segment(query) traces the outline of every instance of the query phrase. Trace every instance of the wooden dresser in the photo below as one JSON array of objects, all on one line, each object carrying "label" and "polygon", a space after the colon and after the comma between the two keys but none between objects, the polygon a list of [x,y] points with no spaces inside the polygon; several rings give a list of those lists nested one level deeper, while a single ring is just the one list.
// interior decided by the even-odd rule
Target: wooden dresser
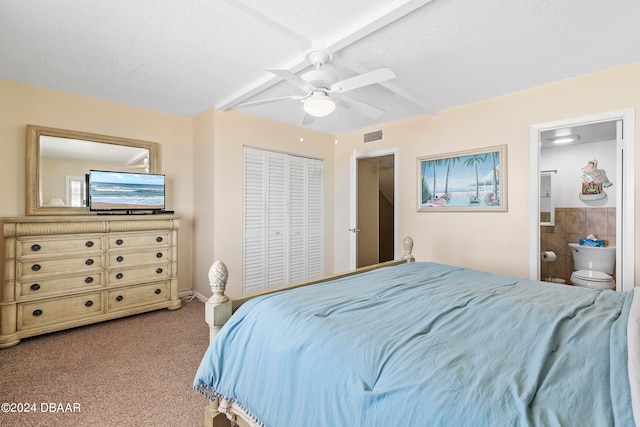
[{"label": "wooden dresser", "polygon": [[0,289],[0,349],[16,345],[22,338],[163,308],[177,309],[182,306],[178,296],[177,257],[177,233],[180,220],[170,215],[94,215],[90,216],[41,216],[2,218],[2,241],[0,247],[2,263],[2,285]]}]

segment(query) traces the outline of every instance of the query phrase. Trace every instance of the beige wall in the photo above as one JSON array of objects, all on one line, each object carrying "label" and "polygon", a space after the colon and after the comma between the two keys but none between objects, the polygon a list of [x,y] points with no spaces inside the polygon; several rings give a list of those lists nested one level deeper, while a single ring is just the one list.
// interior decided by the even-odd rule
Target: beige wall
[{"label": "beige wall", "polygon": [[[587,75],[442,111],[437,117],[421,116],[375,128],[339,136],[340,143],[336,147],[336,182],[349,182],[349,156],[355,150],[360,153],[399,147],[399,236],[411,235],[415,241],[414,253],[418,260],[446,263],[525,277],[529,276],[529,228],[530,202],[529,187],[530,147],[529,134],[531,125],[593,114],[636,107],[636,127],[640,122],[638,115],[640,104],[640,62],[625,66]],[[499,144],[508,145],[508,213],[474,213],[416,212],[417,194],[416,157],[446,153]],[[340,231],[348,229],[349,211],[349,186],[336,186],[336,271],[348,269],[348,233]],[[384,141],[374,144],[362,144],[362,133],[383,128]],[[636,148],[636,160],[635,199],[640,195],[640,149]],[[639,248],[639,227],[636,223],[635,247]],[[640,261],[636,261],[635,270],[636,277],[640,277]]]},{"label": "beige wall", "polygon": [[[212,261],[219,258],[228,264],[230,272],[229,294],[241,294],[242,243],[242,145],[247,145],[325,159],[325,237],[326,273],[347,270],[349,261],[349,158],[354,149],[361,153],[397,148],[399,164],[398,236],[412,235],[415,240],[415,254],[418,260],[442,262],[527,277],[529,262],[529,133],[531,125],[627,108],[636,108],[636,123],[640,124],[637,110],[640,106],[640,62],[443,111],[436,117],[420,116],[378,127],[339,136],[339,145],[334,145],[332,136],[301,128],[277,123],[241,112],[209,110],[192,119],[37,87],[0,79],[0,183],[0,216],[24,215],[24,147],[26,123],[160,142],[161,172],[167,174],[168,207],[181,217],[179,274],[181,290],[192,288],[209,297],[207,271]],[[508,145],[508,213],[416,213],[416,157],[500,144]],[[384,141],[363,146],[362,132],[384,129]],[[636,196],[640,196],[640,149],[636,149]],[[640,249],[640,227],[636,224],[635,245]],[[640,261],[636,261],[636,276],[640,277]]]},{"label": "beige wall", "polygon": [[24,192],[26,124],[30,124],[158,142],[160,146],[160,170],[167,175],[167,208],[174,210],[181,219],[181,228],[179,232],[179,261],[178,270],[180,290],[190,289],[192,282],[192,257],[193,251],[192,228],[194,213],[193,188],[193,123],[192,119],[124,105],[107,101],[86,97],[0,79],[0,183],[0,216],[22,216],[25,212]]},{"label": "beige wall", "polygon": [[[242,294],[242,241],[243,145],[323,159],[325,192],[324,198],[325,226],[325,273],[333,273],[334,245],[334,199],[333,195],[334,181],[334,140],[332,136],[295,126],[286,125],[237,111],[217,111],[210,109],[196,118],[195,146],[198,150],[194,155],[200,159],[195,162],[196,190],[196,230],[207,231],[196,235],[197,249],[194,289],[198,292],[209,297],[211,293],[207,280],[207,270],[215,259],[223,260],[229,269],[228,295],[235,296]],[[206,212],[200,209],[201,203],[208,207]],[[208,176],[206,182],[200,180],[202,176]],[[216,125],[211,128],[212,120]],[[207,160],[203,159],[205,153]]]},{"label": "beige wall", "polygon": [[[215,152],[214,148],[216,117],[216,110],[212,108],[198,115],[194,120],[194,148],[193,152],[194,164],[193,174],[194,178],[193,187],[195,215],[193,229],[194,235],[193,274],[194,280],[192,284],[194,290],[207,297],[211,297],[211,292],[208,286],[208,270],[215,259],[214,252],[214,190],[215,178],[214,169]],[[224,253],[217,256],[224,259]]]}]

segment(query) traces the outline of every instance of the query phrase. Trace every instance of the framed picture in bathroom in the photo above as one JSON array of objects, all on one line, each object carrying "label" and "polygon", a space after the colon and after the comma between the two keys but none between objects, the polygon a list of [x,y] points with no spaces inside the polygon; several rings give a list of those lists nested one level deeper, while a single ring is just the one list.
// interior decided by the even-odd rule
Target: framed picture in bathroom
[{"label": "framed picture in bathroom", "polygon": [[485,211],[502,212],[507,211],[507,145],[501,145],[484,148],[422,157],[417,158],[418,196],[418,212],[452,211],[469,212]]}]

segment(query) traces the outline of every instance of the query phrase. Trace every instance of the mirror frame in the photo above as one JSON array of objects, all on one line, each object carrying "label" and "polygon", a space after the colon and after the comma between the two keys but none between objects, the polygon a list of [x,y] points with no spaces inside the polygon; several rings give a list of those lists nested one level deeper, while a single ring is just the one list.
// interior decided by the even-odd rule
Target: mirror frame
[{"label": "mirror frame", "polygon": [[87,215],[92,214],[87,207],[40,206],[39,197],[41,173],[40,168],[40,136],[50,136],[63,138],[76,139],[102,143],[119,145],[131,147],[144,148],[149,150],[149,173],[159,173],[159,144],[154,142],[83,132],[32,125],[27,125],[26,138],[25,215]]}]

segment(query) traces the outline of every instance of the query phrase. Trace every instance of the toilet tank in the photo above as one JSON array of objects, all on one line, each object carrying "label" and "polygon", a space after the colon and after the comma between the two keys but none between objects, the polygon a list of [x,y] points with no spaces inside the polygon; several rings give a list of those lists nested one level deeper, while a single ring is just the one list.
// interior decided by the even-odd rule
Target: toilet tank
[{"label": "toilet tank", "polygon": [[609,274],[613,274],[616,256],[616,250],[615,246],[596,247],[586,246],[582,246],[576,243],[569,243],[570,248],[573,258],[574,266],[574,270],[590,270],[603,272]]}]

